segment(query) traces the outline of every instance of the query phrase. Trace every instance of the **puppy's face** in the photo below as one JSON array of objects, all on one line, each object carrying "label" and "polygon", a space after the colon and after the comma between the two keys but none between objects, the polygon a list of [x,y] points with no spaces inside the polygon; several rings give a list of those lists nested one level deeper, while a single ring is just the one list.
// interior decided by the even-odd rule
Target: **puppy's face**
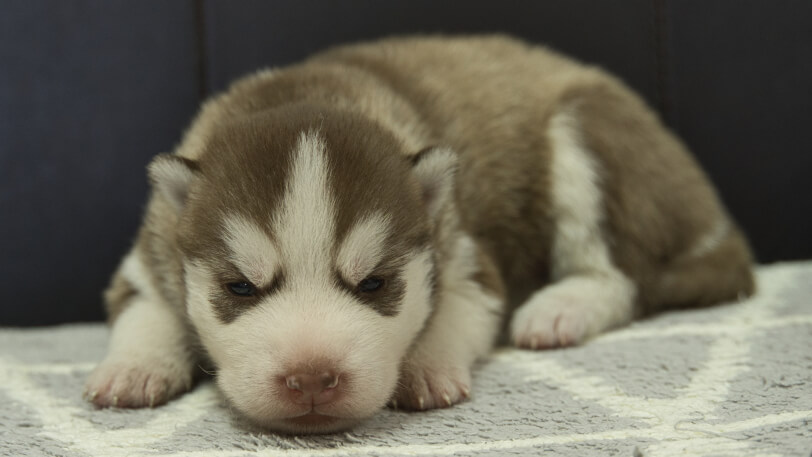
[{"label": "puppy's face", "polygon": [[338,116],[322,117],[313,128],[309,113],[301,113],[299,122],[295,113],[284,117],[264,115],[218,130],[197,163],[181,209],[178,237],[183,252],[188,313],[217,369],[217,383],[231,403],[254,422],[277,430],[297,432],[326,432],[345,428],[373,414],[387,403],[397,383],[399,364],[431,313],[434,270],[428,223],[420,186],[395,139],[362,120]]}]

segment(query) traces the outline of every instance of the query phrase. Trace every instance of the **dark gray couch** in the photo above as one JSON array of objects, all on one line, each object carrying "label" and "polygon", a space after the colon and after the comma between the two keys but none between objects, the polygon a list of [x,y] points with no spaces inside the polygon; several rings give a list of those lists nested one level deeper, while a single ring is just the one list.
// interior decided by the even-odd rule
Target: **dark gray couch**
[{"label": "dark gray couch", "polygon": [[230,80],[256,68],[289,63],[331,44],[395,34],[423,32],[461,33],[502,31],[554,47],[617,73],[644,96],[688,143],[714,179],[730,209],[749,234],[761,262],[812,257],[812,87],[812,2],[805,0],[575,0],[502,1],[374,0],[331,1],[125,0],[5,0],[0,8],[0,175],[0,325],[35,325],[103,319],[99,292],[135,233],[147,191],[143,168],[154,154],[171,150],[203,97],[224,88]]}]

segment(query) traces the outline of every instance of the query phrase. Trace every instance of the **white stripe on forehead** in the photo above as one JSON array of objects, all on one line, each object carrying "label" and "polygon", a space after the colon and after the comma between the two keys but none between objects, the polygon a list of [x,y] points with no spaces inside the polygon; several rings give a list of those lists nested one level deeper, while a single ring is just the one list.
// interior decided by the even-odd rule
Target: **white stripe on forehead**
[{"label": "white stripe on forehead", "polygon": [[326,278],[330,268],[330,256],[335,228],[335,205],[329,189],[328,180],[329,172],[324,143],[316,132],[308,131],[301,134],[293,152],[285,194],[280,209],[274,217],[273,224],[277,242],[284,256],[286,268],[292,270],[293,276],[298,278],[321,276]]},{"label": "white stripe on forehead", "polygon": [[357,223],[351,228],[338,251],[337,266],[344,279],[353,284],[360,281],[369,275],[382,258],[390,226],[388,217],[379,212],[371,215]]},{"label": "white stripe on forehead", "polygon": [[259,287],[269,286],[273,280],[280,261],[278,252],[274,244],[265,232],[255,223],[241,216],[231,215],[224,219],[224,240],[230,251],[229,259],[241,272],[246,278]]}]

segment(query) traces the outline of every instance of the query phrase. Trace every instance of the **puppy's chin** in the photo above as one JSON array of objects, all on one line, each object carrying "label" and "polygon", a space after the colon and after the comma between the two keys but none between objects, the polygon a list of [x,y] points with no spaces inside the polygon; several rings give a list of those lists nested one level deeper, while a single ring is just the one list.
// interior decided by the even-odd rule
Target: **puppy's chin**
[{"label": "puppy's chin", "polygon": [[249,420],[256,426],[264,430],[288,434],[300,435],[313,434],[322,434],[340,432],[350,429],[366,419],[362,418],[344,418],[314,414],[310,413],[305,415],[291,418],[270,420],[248,417]]},{"label": "puppy's chin", "polygon": [[[272,411],[272,408],[264,408],[257,402],[249,406],[244,404],[240,405],[232,400],[231,404],[243,417],[255,426],[267,431],[295,434],[306,434],[331,433],[346,430],[371,417],[385,407],[386,399],[375,405],[367,400],[361,408],[353,408],[351,398],[349,404],[344,404],[323,408],[316,407],[315,411],[309,411],[305,408],[285,408],[285,412],[278,410]],[[265,400],[270,403],[274,400]]]}]

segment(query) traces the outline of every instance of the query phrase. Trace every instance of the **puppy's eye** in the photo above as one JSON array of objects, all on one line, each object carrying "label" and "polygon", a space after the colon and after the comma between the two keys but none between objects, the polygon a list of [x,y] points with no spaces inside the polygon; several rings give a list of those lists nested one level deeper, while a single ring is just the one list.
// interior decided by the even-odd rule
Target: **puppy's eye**
[{"label": "puppy's eye", "polygon": [[380,278],[374,277],[369,277],[362,280],[358,285],[358,289],[360,292],[367,293],[374,292],[382,288],[384,284],[384,280]]},{"label": "puppy's eye", "polygon": [[255,292],[255,287],[251,283],[247,282],[235,282],[229,283],[226,286],[231,293],[235,295],[247,297],[248,296],[253,296]]}]

